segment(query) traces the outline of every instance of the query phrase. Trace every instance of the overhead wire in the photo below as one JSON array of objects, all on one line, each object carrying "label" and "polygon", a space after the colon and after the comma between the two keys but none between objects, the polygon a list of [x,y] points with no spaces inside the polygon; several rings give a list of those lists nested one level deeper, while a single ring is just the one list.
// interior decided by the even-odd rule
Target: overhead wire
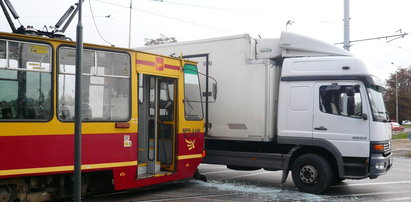
[{"label": "overhead wire", "polygon": [[92,9],[91,0],[89,0],[89,6],[93,21],[98,34],[99,34],[100,38],[104,41],[112,46],[113,46],[113,44],[109,42],[105,39],[104,38],[100,32],[96,22],[95,19],[94,14]]},{"label": "overhead wire", "polygon": [[109,14],[104,16],[104,17],[112,20],[120,24],[125,25],[122,21],[116,19],[112,16],[114,15],[125,9],[126,8],[119,8],[121,9],[116,10],[118,11],[112,12]]},{"label": "overhead wire", "polygon": [[225,12],[227,11],[232,12],[239,12],[243,13],[245,11],[240,11],[229,9],[213,7],[198,5],[183,3],[182,3],[171,1],[162,0],[161,2],[178,5],[193,7],[208,9],[224,11]]},{"label": "overhead wire", "polygon": [[411,52],[411,50],[404,48],[398,45],[389,44],[388,42],[388,46],[389,45],[396,48],[400,49],[407,52]]},{"label": "overhead wire", "polygon": [[124,8],[121,8],[116,11],[112,12],[109,14],[104,17],[110,18],[112,15],[119,13],[119,12],[124,10]]},{"label": "overhead wire", "polygon": [[[136,11],[148,14],[165,18],[170,19],[181,22],[198,26],[206,28],[215,30],[232,34],[232,32],[225,30],[201,24],[185,20],[160,14],[148,11],[142,10],[143,9],[131,8]],[[129,6],[122,5],[113,3],[100,0],[95,0],[102,3],[103,3],[112,5],[120,7],[127,8],[129,9]]]},{"label": "overhead wire", "polygon": [[129,26],[127,25],[123,22],[117,19],[110,15],[106,15],[108,16],[104,16],[104,17],[114,21],[119,24],[126,26]]}]

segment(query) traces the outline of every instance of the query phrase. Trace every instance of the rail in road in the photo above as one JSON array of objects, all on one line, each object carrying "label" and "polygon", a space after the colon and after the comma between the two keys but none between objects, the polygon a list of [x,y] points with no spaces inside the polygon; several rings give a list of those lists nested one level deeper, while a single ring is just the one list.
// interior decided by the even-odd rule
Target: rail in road
[{"label": "rail in road", "polygon": [[281,171],[275,172],[262,170],[250,171],[235,171],[227,169],[226,166],[202,164],[199,168],[201,173],[207,176],[208,181],[204,182],[196,180],[189,180],[176,182],[165,185],[153,187],[150,189],[131,191],[113,194],[103,195],[87,198],[83,201],[291,201],[383,201],[411,201],[411,159],[403,158],[394,158],[394,166],[389,173],[374,180],[346,180],[342,183],[331,186],[330,189],[321,195],[317,195],[298,192],[290,177],[285,184],[280,185],[281,175]]}]

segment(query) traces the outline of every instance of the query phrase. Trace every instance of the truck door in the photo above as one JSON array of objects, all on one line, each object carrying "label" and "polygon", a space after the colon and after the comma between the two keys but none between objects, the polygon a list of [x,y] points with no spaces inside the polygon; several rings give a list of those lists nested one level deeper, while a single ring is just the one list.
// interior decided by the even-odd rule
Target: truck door
[{"label": "truck door", "polygon": [[367,97],[362,83],[358,82],[319,82],[315,84],[314,103],[313,137],[314,138],[324,139],[334,144],[344,157],[369,157],[369,118],[367,117],[368,111],[366,99]]}]

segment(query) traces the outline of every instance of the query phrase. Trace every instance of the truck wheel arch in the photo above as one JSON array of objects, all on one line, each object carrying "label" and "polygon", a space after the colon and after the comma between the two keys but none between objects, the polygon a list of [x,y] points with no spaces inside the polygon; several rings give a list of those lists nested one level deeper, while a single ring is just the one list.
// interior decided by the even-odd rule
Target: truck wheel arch
[{"label": "truck wheel arch", "polygon": [[[337,148],[333,144],[326,140],[318,138],[298,138],[298,144],[291,149],[288,153],[289,158],[284,163],[284,171],[289,171],[291,167],[294,160],[303,154],[310,153],[315,153],[324,157],[329,160],[333,168],[337,168],[339,178],[344,178],[344,174],[343,159],[341,154]],[[289,144],[292,142],[296,143],[296,138],[290,138],[288,141],[284,138],[280,138],[282,139],[281,143]]]}]

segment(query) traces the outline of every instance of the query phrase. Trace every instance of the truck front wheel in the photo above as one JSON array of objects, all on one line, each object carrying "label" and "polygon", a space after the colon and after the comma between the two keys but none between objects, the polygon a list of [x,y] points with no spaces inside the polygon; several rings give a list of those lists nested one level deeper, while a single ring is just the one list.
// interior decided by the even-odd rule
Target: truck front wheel
[{"label": "truck front wheel", "polygon": [[292,166],[292,175],[293,181],[299,190],[299,191],[317,194],[319,194],[326,190],[332,182],[333,177],[333,173],[330,165],[326,159],[316,154],[306,154],[297,158],[294,162]]}]

